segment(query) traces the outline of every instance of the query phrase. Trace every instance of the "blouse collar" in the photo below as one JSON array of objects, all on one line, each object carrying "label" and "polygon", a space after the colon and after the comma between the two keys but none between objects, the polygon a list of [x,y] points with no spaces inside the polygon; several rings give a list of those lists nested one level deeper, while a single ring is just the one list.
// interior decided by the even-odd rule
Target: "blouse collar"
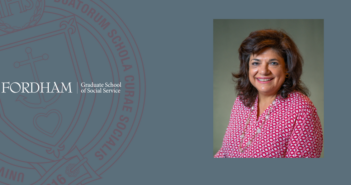
[{"label": "blouse collar", "polygon": [[[275,99],[274,102],[275,100],[275,105],[277,105],[285,101],[285,99],[279,94],[278,94]],[[254,105],[252,105],[254,106],[250,108],[253,108],[255,110],[257,106],[258,102],[258,96],[257,94]],[[289,95],[290,97],[290,94]]]}]

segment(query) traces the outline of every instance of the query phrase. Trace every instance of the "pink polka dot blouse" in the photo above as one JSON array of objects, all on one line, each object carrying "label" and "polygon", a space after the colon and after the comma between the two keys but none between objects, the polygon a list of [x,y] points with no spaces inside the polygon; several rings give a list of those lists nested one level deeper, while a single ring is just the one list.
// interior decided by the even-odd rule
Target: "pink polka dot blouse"
[{"label": "pink polka dot blouse", "polygon": [[[320,121],[316,109],[310,99],[306,96],[299,92],[293,92],[285,99],[278,95],[276,99],[257,119],[257,111],[258,99],[257,97],[253,107],[249,108],[244,106],[244,104],[237,98],[232,109],[229,124],[226,131],[221,148],[214,157],[217,158],[319,158],[323,147],[323,133]],[[246,125],[249,115],[251,116],[246,127]]]}]

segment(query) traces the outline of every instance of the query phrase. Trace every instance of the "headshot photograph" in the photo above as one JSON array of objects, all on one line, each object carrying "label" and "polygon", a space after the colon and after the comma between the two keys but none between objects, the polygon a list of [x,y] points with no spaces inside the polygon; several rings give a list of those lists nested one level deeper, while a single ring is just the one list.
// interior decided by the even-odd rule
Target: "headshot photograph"
[{"label": "headshot photograph", "polygon": [[324,40],[324,21],[320,19],[215,19],[213,23],[213,152],[214,158],[324,158]]}]

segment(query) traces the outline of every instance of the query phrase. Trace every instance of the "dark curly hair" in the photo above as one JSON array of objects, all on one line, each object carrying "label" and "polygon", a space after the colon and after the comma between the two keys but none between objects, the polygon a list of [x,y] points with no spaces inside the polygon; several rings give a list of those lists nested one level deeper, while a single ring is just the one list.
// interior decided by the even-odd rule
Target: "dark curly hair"
[{"label": "dark curly hair", "polygon": [[309,92],[300,79],[302,72],[302,68],[303,60],[296,45],[292,39],[283,31],[274,30],[270,29],[260,30],[251,33],[242,43],[239,48],[240,70],[238,74],[232,73],[233,79],[237,84],[236,89],[238,93],[240,99],[246,107],[250,107],[254,104],[256,97],[258,93],[257,89],[250,83],[249,78],[249,60],[251,55],[258,55],[262,53],[265,49],[271,48],[275,50],[284,60],[287,68],[288,76],[279,90],[277,94],[280,94],[283,98],[287,98],[289,94],[294,91],[298,91],[308,96]]}]

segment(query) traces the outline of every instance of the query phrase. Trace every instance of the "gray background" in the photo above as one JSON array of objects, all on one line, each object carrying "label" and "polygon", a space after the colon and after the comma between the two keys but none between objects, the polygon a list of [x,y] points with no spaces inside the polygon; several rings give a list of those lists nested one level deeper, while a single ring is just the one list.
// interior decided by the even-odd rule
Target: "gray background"
[{"label": "gray background", "polygon": [[[339,184],[348,182],[350,158],[349,135],[351,128],[349,117],[350,113],[349,106],[351,102],[348,98],[350,90],[347,79],[351,65],[349,57],[351,36],[350,3],[343,1],[330,2],[324,1],[224,1],[142,1],[134,2],[120,1],[111,4],[130,29],[140,49],[144,61],[147,84],[147,94],[143,117],[134,139],[120,160],[103,175],[102,184],[227,184]],[[213,19],[258,19],[324,19],[324,56],[325,114],[324,118],[325,126],[324,158],[318,159],[213,159]]]},{"label": "gray background", "polygon": [[[349,135],[351,128],[349,119],[350,111],[348,76],[351,65],[349,57],[351,36],[350,3],[346,1],[304,1],[300,0],[292,1],[225,1],[221,0],[213,1],[188,0],[176,1],[130,1],[126,0],[120,1],[106,0],[126,24],[136,40],[144,62],[147,86],[146,100],[142,119],[138,130],[132,142],[119,160],[108,170],[103,174],[101,179],[91,184],[109,185],[114,184],[253,184],[343,184],[348,182],[350,158]],[[324,96],[325,108],[324,112],[325,156],[321,159],[213,159],[213,19],[265,19],[324,19],[324,78],[325,92]]]},{"label": "gray background", "polygon": [[[303,74],[301,79],[310,90],[310,98],[317,110],[323,129],[324,125],[324,69],[324,49],[323,20],[319,19],[315,20],[295,20],[291,19],[269,20],[262,19],[258,20],[242,20],[220,19],[214,20],[213,61],[213,121],[213,137],[214,141],[213,150],[213,155],[220,149],[227,125],[228,126],[231,109],[237,93],[234,89],[235,84],[232,80],[232,72],[238,73],[240,67],[240,63],[238,49],[242,41],[253,31],[264,29],[282,29],[286,31],[298,47],[305,62],[303,68]],[[325,156],[323,151],[321,157]]]}]

